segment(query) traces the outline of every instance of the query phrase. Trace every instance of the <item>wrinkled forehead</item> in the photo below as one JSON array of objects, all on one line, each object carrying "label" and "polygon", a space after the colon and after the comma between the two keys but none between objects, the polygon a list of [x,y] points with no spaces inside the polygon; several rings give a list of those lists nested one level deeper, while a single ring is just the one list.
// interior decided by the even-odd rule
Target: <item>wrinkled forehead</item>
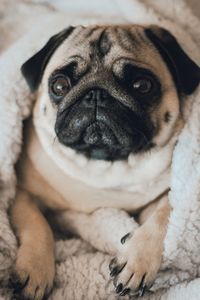
[{"label": "wrinkled forehead", "polygon": [[86,27],[78,26],[73,32],[61,45],[54,53],[48,65],[45,73],[45,77],[50,75],[54,70],[59,69],[72,62],[76,62],[79,66],[79,68],[84,67],[88,65],[96,67],[103,66],[110,69],[114,64],[117,69],[123,68],[123,65],[127,63],[128,60],[140,67],[149,69],[156,73],[159,77],[160,70],[165,67],[157,51],[145,34],[144,27],[136,25],[121,25],[117,26],[92,26]]}]

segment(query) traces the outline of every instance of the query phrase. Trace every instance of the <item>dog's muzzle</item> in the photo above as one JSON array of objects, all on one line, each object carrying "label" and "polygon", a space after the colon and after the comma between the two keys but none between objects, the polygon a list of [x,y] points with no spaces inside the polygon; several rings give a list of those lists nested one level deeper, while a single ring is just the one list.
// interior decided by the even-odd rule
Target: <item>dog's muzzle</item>
[{"label": "dog's muzzle", "polygon": [[141,120],[137,117],[135,113],[115,99],[106,91],[100,88],[96,88],[88,91],[81,97],[69,108],[60,113],[58,113],[55,128],[58,139],[63,144],[77,150],[87,156],[95,159],[114,160],[127,158],[130,152],[134,151],[136,152],[147,146],[148,137],[143,133],[144,129],[144,125]]},{"label": "dog's muzzle", "polygon": [[[86,108],[94,111],[94,116],[91,118],[93,119],[91,123],[88,127],[86,127],[82,137],[85,145],[89,145],[101,148],[103,145],[117,145],[117,140],[115,132],[115,128],[111,125],[111,121],[109,116],[109,112],[106,112],[106,108],[108,107],[108,103],[111,98],[104,90],[98,89],[89,91],[85,96],[82,101],[82,105]],[[84,119],[83,122],[84,124]]]}]

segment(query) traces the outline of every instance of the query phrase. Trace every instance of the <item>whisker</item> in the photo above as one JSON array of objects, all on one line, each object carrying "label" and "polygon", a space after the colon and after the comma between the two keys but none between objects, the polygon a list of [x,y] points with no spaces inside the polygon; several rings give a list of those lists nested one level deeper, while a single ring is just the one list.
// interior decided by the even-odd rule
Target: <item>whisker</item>
[{"label": "whisker", "polygon": [[55,143],[57,139],[57,138],[56,134],[52,141],[52,147],[54,147]]}]

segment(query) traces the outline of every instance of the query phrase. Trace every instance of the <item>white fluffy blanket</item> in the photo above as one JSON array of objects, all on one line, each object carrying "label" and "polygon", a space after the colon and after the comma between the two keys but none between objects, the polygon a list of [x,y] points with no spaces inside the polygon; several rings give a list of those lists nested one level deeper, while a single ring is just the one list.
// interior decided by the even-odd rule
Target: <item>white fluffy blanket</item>
[{"label": "white fluffy blanket", "polygon": [[[194,17],[184,1],[165,0],[94,0],[77,0],[69,1],[59,0],[33,1],[29,0],[8,1],[2,0],[0,4],[0,43],[0,71],[1,86],[0,91],[0,299],[11,299],[11,294],[7,286],[7,281],[15,259],[17,243],[9,225],[7,210],[15,194],[15,176],[13,167],[20,153],[22,137],[22,120],[28,116],[31,111],[32,97],[20,73],[20,65],[45,43],[49,36],[70,24],[109,23],[150,23],[158,24],[167,28],[175,35],[188,53],[196,62],[200,65],[200,22]],[[185,117],[187,121],[174,152],[172,167],[170,200],[173,210],[170,217],[168,229],[165,241],[165,248],[162,269],[151,292],[146,295],[143,299],[185,299],[196,300],[200,299],[200,177],[200,87],[196,92],[185,101]],[[77,238],[70,239],[58,238],[56,245],[56,253],[57,269],[54,289],[49,299],[65,299],[69,300],[84,299],[117,299],[110,281],[108,267],[111,255],[96,250],[86,243]]]}]

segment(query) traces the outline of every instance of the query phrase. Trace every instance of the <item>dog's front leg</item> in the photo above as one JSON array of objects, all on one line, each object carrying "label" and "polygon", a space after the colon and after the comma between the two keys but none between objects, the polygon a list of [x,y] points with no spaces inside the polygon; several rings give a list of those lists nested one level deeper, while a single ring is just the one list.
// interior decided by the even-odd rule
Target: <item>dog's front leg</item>
[{"label": "dog's front leg", "polygon": [[133,232],[131,232],[124,237],[124,246],[121,252],[119,252],[113,265],[113,269],[112,273],[114,280],[114,285],[116,286],[116,290],[121,296],[130,293],[137,295],[142,295],[146,289],[150,288],[160,267],[162,259],[162,255],[164,248],[164,240],[166,233],[169,215],[171,210],[167,195],[160,199],[155,209],[140,227]]},{"label": "dog's front leg", "polygon": [[81,213],[73,211],[67,211],[57,214],[56,220],[62,228],[70,229],[84,240],[88,242],[97,249],[104,252],[108,253],[112,255],[116,255],[120,251],[122,246],[121,239],[127,232],[134,232],[138,227],[138,225],[133,218],[131,218],[129,214],[124,211],[118,209],[110,208],[101,208],[89,214]]},{"label": "dog's front leg", "polygon": [[20,298],[40,300],[49,292],[52,286],[55,272],[54,253],[54,242],[52,232],[48,224],[39,209],[35,204],[28,193],[23,190],[18,190],[16,198],[11,210],[11,222],[17,236],[19,243],[19,247],[17,255],[16,262],[11,280],[15,293],[20,294]]}]

